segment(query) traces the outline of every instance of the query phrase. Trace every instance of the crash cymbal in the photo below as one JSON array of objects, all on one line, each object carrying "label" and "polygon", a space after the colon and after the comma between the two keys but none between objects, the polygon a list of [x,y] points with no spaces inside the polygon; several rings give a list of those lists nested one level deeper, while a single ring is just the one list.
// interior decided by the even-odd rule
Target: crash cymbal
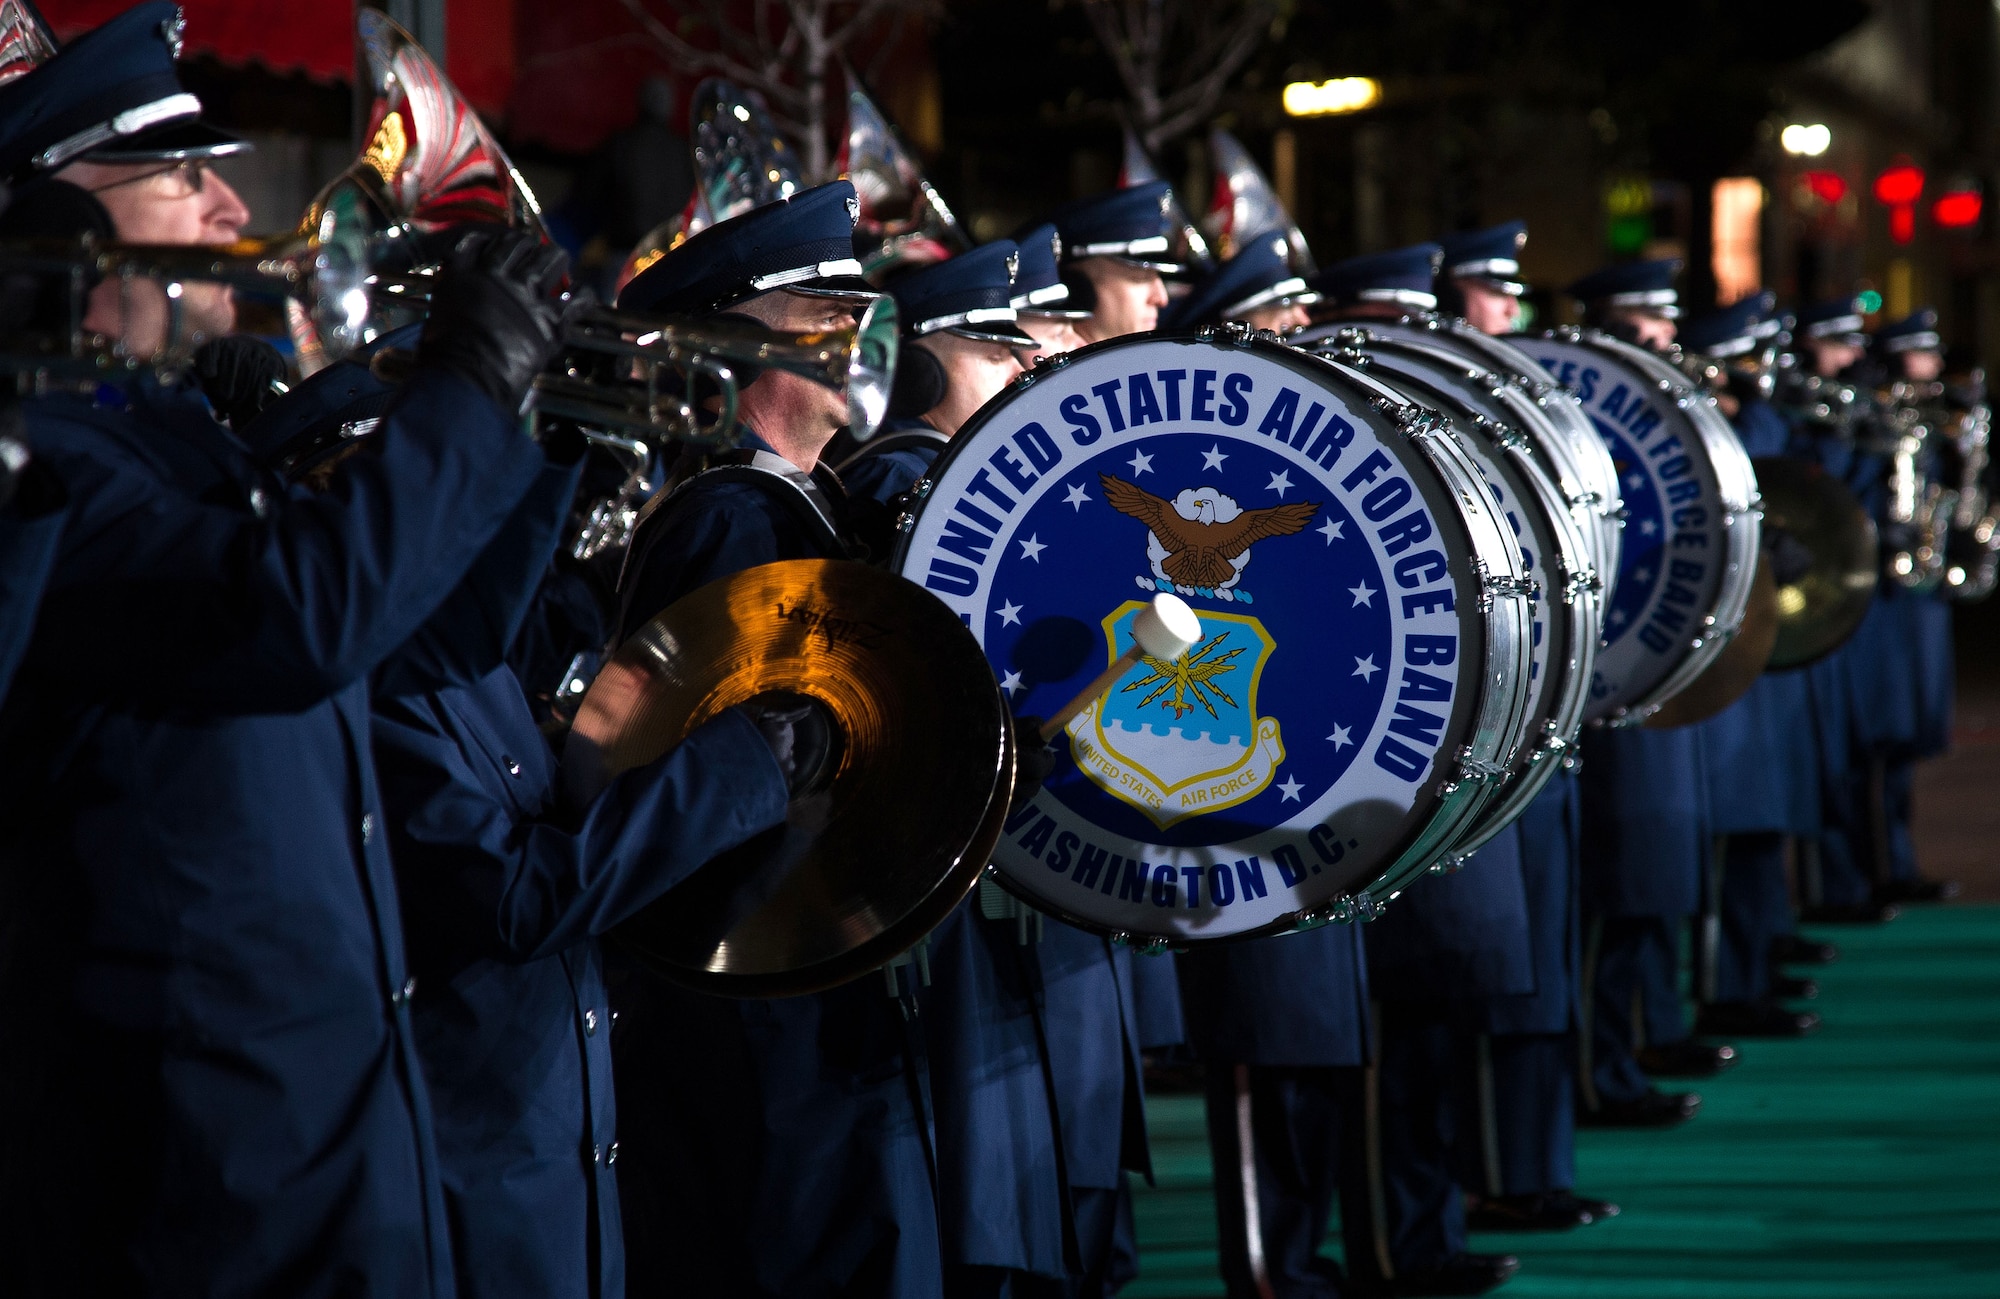
[{"label": "crash cymbal", "polygon": [[1715,716],[1743,695],[1764,670],[1779,633],[1779,594],[1768,555],[1760,553],[1743,619],[1734,637],[1715,660],[1688,685],[1665,701],[1644,723],[1647,728],[1662,729],[1688,725]]},{"label": "crash cymbal", "polygon": [[824,793],[793,801],[786,823],[718,857],[613,932],[623,945],[671,980],[725,996],[783,996],[833,987],[879,967],[933,929],[971,889],[997,841],[1011,791],[1014,766],[1010,715],[978,643],[955,614],[913,582],[857,563],[800,559],[765,565],[713,582],[678,601],[630,638],[598,677],[579,709],[569,744],[612,776],[657,758],[718,712],[768,690],[807,693],[828,707],[842,735],[837,772]]},{"label": "crash cymbal", "polygon": [[1773,669],[1802,667],[1833,651],[1858,628],[1873,599],[1881,565],[1874,521],[1851,491],[1817,464],[1792,457],[1769,457],[1753,461],[1764,506],[1764,529],[1778,581],[1779,632],[1769,665]]}]

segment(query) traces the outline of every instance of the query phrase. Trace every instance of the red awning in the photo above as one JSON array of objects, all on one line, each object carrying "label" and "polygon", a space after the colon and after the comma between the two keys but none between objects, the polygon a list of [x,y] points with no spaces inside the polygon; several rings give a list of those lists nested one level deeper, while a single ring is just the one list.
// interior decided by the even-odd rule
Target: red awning
[{"label": "red awning", "polygon": [[[323,82],[351,80],[355,40],[351,6],[345,3],[326,3],[321,0],[181,0],[187,21],[185,53],[212,57],[232,65],[255,63],[278,73],[300,73]],[[62,41],[99,25],[133,6],[134,0],[44,0],[38,7]]]}]

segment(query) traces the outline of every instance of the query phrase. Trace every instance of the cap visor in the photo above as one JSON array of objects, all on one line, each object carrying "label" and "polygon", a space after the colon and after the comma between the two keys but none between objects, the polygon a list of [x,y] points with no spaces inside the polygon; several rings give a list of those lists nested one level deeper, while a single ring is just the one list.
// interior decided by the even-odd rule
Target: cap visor
[{"label": "cap visor", "polygon": [[874,300],[888,296],[884,291],[861,276],[834,276],[781,285],[763,292],[792,292],[820,296]]},{"label": "cap visor", "polygon": [[1033,318],[1074,321],[1088,319],[1092,316],[1093,312],[1066,308],[1028,307],[1016,306],[1017,315],[1024,318]]},{"label": "cap visor", "polygon": [[86,156],[90,161],[110,163],[133,163],[153,161],[175,161],[221,157],[249,152],[255,147],[252,143],[228,132],[198,121],[169,122],[131,136],[121,138],[102,148],[90,151]]},{"label": "cap visor", "polygon": [[956,326],[942,331],[972,340],[996,343],[1012,347],[1039,347],[1040,341],[1008,322],[996,321],[973,326]]}]

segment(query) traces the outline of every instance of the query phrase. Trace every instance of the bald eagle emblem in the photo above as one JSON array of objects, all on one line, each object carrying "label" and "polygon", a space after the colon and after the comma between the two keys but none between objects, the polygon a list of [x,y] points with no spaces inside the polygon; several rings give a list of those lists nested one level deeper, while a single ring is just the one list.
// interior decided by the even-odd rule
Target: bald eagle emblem
[{"label": "bald eagle emblem", "polygon": [[1137,579],[1143,589],[1173,590],[1180,594],[1251,603],[1250,593],[1238,586],[1254,542],[1301,532],[1320,509],[1318,502],[1297,502],[1259,509],[1242,509],[1234,499],[1213,488],[1186,488],[1170,501],[1108,474],[1098,475],[1111,507],[1145,524],[1149,531],[1148,552],[1154,577]]}]

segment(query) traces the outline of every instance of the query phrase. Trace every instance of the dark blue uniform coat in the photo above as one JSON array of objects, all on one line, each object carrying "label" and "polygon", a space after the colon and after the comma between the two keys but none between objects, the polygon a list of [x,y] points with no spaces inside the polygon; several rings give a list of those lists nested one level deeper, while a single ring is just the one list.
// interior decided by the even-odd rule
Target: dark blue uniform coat
[{"label": "dark blue uniform coat", "polygon": [[1705,860],[1706,802],[1697,733],[1688,727],[1661,730],[1630,727],[1586,730],[1582,738],[1581,800],[1583,841],[1582,874],[1585,910],[1599,915],[1675,917],[1693,914],[1698,908],[1701,863]]},{"label": "dark blue uniform coat", "polygon": [[[615,1045],[623,1156],[618,1164],[631,1289],[633,1295],[844,1296],[890,1295],[932,1299],[942,1287],[937,1218],[926,1158],[927,1126],[917,1098],[924,1080],[914,1063],[901,1011],[879,977],[864,978],[822,994],[742,1001],[688,992],[637,970],[614,974],[611,999],[621,1015]],[[780,559],[842,557],[829,527],[806,516],[788,487],[728,478],[694,479],[675,496],[658,498],[637,531],[621,584],[624,636],[681,596],[727,574]],[[749,434],[741,449],[770,455],[769,445]]]},{"label": "dark blue uniform coat", "polygon": [[135,384],[130,413],[71,397],[27,403],[34,450],[63,477],[75,500],[36,634],[0,726],[0,914],[9,915],[0,976],[5,1112],[35,1116],[0,1135],[0,1255],[11,1293],[448,1295],[452,1279],[428,1104],[414,1048],[406,965],[369,742],[367,674],[399,651],[461,580],[540,470],[544,458],[508,415],[459,378],[423,373],[410,381],[372,449],[354,458],[329,493],[308,497],[260,476],[196,394]]},{"label": "dark blue uniform coat", "polygon": [[418,1047],[432,1095],[460,1297],[513,1295],[621,1295],[625,1279],[616,1194],[610,1010],[596,937],[655,898],[710,858],[783,820],[785,783],[760,734],[739,711],[727,710],[657,762],[622,775],[576,821],[556,814],[555,765],[514,673],[503,666],[472,686],[375,701],[374,740],[401,892],[411,965],[425,992],[413,1005]]},{"label": "dark blue uniform coat", "polygon": [[27,511],[16,501],[0,511],[0,700],[4,700],[16,668],[29,643],[46,578],[55,560],[65,514],[61,507]]}]

